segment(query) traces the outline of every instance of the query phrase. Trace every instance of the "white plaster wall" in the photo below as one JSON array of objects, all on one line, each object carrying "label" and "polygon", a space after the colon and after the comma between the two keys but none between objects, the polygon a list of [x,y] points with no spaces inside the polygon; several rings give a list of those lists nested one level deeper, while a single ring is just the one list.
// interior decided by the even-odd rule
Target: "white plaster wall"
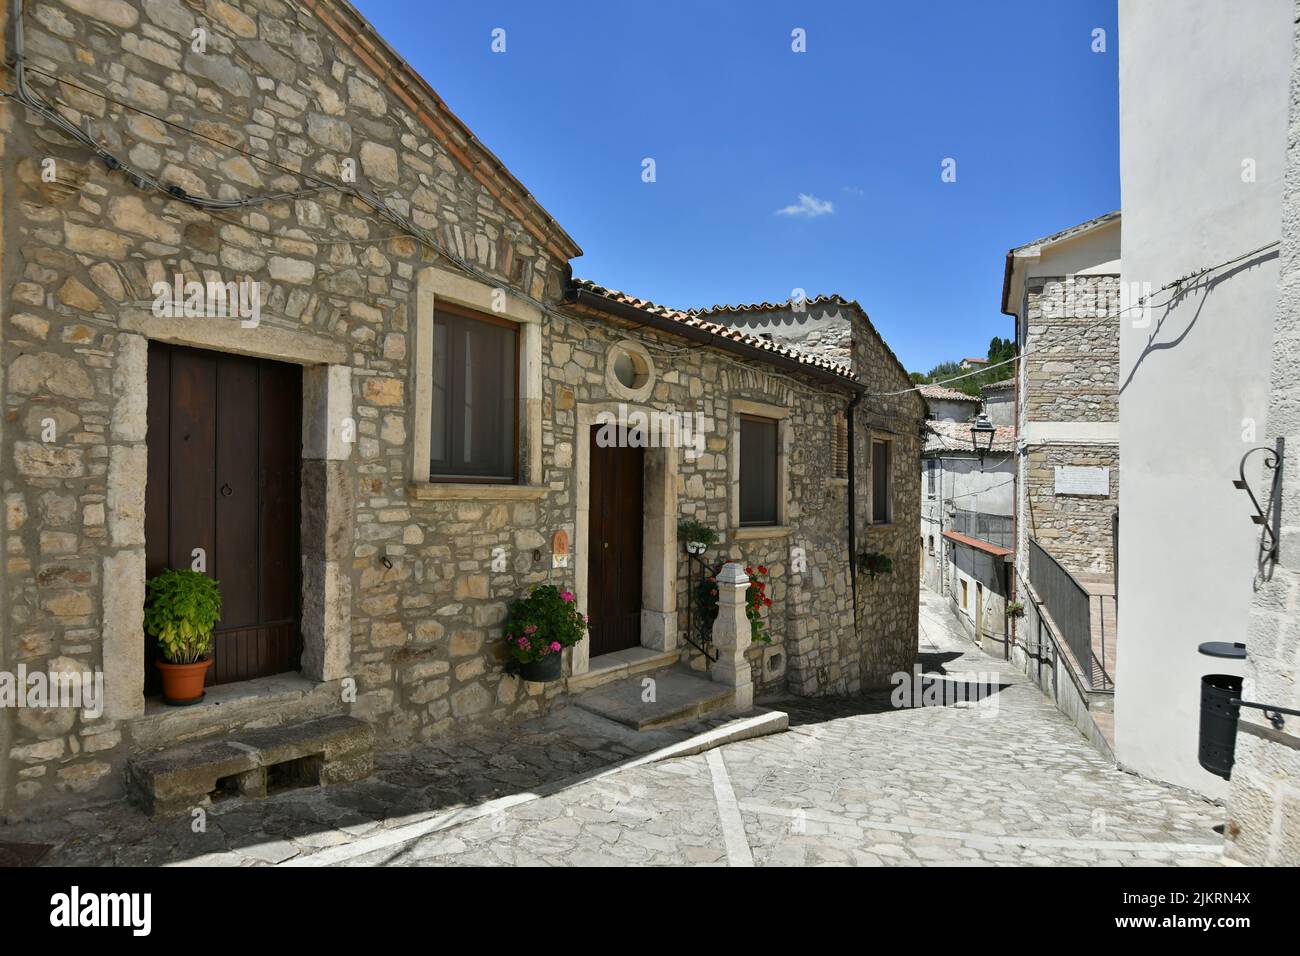
[{"label": "white plaster wall", "polygon": [[931,417],[935,420],[963,423],[972,421],[978,413],[979,407],[976,403],[953,400],[937,399],[927,399]]},{"label": "white plaster wall", "polygon": [[[1227,793],[1226,783],[1198,767],[1197,752],[1200,675],[1223,667],[1196,652],[1202,640],[1245,641],[1258,528],[1250,523],[1247,496],[1231,487],[1241,456],[1255,441],[1243,440],[1243,420],[1253,419],[1263,440],[1278,269],[1275,256],[1249,261],[1206,292],[1196,291],[1167,313],[1156,309],[1147,328],[1127,315],[1121,323],[1120,596],[1122,643],[1116,678],[1116,757],[1125,767],[1218,797]],[[1120,0],[1120,127],[1123,282],[1151,282],[1152,288],[1279,238],[1292,36],[1290,0],[1253,0],[1248,5],[1209,0]],[[1242,182],[1243,159],[1256,161],[1256,182]]]}]

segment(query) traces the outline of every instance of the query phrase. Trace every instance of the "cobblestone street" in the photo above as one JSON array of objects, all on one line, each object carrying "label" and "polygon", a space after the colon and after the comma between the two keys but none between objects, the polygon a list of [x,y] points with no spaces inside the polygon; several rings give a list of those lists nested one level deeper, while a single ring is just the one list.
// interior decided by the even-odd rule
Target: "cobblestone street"
[{"label": "cobblestone street", "polygon": [[921,653],[924,670],[958,686],[967,673],[1000,689],[981,702],[895,709],[886,693],[865,697],[768,701],[790,715],[790,731],[731,744],[696,755],[626,767],[635,755],[682,740],[685,730],[610,736],[612,726],[571,706],[511,734],[481,737],[408,753],[384,753],[376,777],[358,784],[278,793],[264,800],[225,799],[207,811],[207,831],[194,833],[189,818],[156,821],[120,804],[35,825],[0,828],[0,842],[49,844],[45,864],[364,865],[799,865],[1034,864],[1205,865],[1219,859],[1221,809],[1190,794],[1112,769],[1034,687],[968,642],[936,596],[923,589]]},{"label": "cobblestone street", "polygon": [[1204,865],[1219,860],[1221,809],[1190,794],[1112,769],[1038,692],[961,636],[937,597],[923,590],[921,651],[927,668],[950,673],[999,671],[1004,688],[984,705],[892,709],[884,695],[874,699],[780,702],[791,715],[791,731],[612,775],[527,804],[502,810],[455,829],[417,836],[355,855],[343,846],[326,855],[330,861],[352,865],[543,864],[917,865],[922,864]]}]

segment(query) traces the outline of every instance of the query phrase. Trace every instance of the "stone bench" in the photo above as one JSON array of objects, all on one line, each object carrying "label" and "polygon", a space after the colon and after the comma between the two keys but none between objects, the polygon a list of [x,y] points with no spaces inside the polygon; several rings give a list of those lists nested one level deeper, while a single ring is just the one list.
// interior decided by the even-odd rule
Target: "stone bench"
[{"label": "stone bench", "polygon": [[373,771],[373,728],[365,722],[345,715],[268,728],[230,733],[222,739],[195,742],[138,757],[128,762],[128,788],[132,800],[151,816],[183,814],[207,803],[217,791],[232,791],[248,797],[261,797],[267,794],[268,782],[295,785],[324,785],[363,779]]}]

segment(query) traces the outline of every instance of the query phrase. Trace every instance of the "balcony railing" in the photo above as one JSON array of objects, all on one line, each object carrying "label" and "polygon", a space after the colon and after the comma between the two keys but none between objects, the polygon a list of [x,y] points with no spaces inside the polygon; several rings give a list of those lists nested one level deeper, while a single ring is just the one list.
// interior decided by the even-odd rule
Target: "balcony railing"
[{"label": "balcony railing", "polygon": [[1028,550],[1030,583],[1078,665],[1081,679],[1094,691],[1112,691],[1115,684],[1107,671],[1104,634],[1100,642],[1101,656],[1095,654],[1093,648],[1091,595],[1076,578],[1034,539],[1030,537]]},{"label": "balcony railing", "polygon": [[1010,516],[989,514],[965,510],[955,510],[952,514],[951,531],[1008,549],[1014,549],[1013,520]]}]

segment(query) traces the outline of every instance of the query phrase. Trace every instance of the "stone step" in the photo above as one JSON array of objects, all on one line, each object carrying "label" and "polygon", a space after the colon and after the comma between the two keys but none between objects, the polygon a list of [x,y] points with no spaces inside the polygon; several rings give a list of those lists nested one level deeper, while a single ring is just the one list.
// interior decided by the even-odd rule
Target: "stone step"
[{"label": "stone step", "polygon": [[[734,699],[734,689],[678,670],[670,669],[618,680],[580,694],[574,700],[575,705],[587,711],[640,731],[660,729],[694,721],[728,707]],[[653,679],[654,701],[642,700],[647,688],[643,681]]]},{"label": "stone step", "polygon": [[131,798],[149,815],[159,816],[189,813],[194,807],[208,804],[213,794],[228,788],[246,797],[265,797],[269,781],[303,785],[322,785],[363,779],[373,771],[373,728],[365,722],[345,715],[232,733],[221,739],[193,742],[131,759],[128,764],[128,785]]}]

